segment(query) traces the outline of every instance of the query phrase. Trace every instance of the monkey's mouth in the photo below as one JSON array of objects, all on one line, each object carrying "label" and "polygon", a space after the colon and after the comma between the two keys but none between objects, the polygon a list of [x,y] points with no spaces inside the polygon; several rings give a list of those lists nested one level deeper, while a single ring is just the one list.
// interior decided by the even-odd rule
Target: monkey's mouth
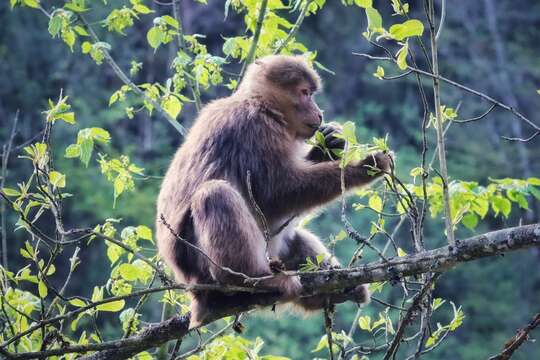
[{"label": "monkey's mouth", "polygon": [[321,124],[306,124],[306,126],[315,132],[319,129],[320,125]]}]

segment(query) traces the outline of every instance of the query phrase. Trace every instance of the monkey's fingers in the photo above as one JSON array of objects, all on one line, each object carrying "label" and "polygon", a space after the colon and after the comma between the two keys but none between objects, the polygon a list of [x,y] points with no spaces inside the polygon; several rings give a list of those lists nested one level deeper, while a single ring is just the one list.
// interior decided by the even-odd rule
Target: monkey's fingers
[{"label": "monkey's fingers", "polygon": [[329,137],[331,138],[326,138],[326,144],[328,148],[333,149],[343,149],[345,146],[345,140],[340,138],[337,138],[333,136]]},{"label": "monkey's fingers", "polygon": [[329,123],[322,125],[320,128],[320,130],[326,138],[329,134],[336,133],[340,133],[342,130],[341,126],[335,123]]}]

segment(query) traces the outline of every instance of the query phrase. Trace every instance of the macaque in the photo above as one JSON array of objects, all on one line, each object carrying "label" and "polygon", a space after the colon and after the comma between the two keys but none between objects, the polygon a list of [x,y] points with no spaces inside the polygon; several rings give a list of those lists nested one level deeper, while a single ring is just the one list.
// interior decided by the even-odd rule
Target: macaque
[{"label": "macaque", "polygon": [[[393,160],[390,154],[379,152],[341,169],[338,160],[331,159],[318,149],[309,147],[305,141],[320,129],[328,140],[342,147],[344,142],[332,136],[341,129],[336,124],[322,125],[323,115],[312,96],[320,89],[320,78],[303,56],[268,56],[257,60],[249,66],[237,91],[230,96],[213,101],[203,108],[171,163],[163,182],[157,203],[157,241],[160,254],[174,272],[177,281],[188,284],[226,284],[243,285],[243,277],[224,271],[225,267],[253,278],[272,275],[269,259],[278,259],[286,270],[298,270],[307,259],[324,253],[324,266],[328,268],[340,265],[315,235],[298,227],[298,218],[304,213],[328,203],[341,195],[341,174],[343,170],[346,189],[350,189],[368,184],[389,170]],[[366,285],[360,285],[345,294],[333,296],[302,296],[302,285],[298,277],[279,273],[271,278],[263,281],[258,285],[276,288],[282,296],[280,302],[291,302],[306,310],[322,309],[329,301],[336,303],[351,300],[364,304],[370,299]],[[214,308],[241,301],[241,297],[213,291],[192,291],[191,327],[197,327]],[[262,223],[261,212],[270,233],[268,241]],[[181,241],[178,236],[204,252],[212,261],[195,248]]]}]

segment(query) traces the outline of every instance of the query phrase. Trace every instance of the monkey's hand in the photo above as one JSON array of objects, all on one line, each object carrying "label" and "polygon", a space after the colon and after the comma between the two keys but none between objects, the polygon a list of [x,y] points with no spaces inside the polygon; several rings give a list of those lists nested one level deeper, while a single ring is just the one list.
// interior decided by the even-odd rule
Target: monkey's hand
[{"label": "monkey's hand", "polygon": [[361,304],[366,304],[370,302],[371,296],[370,298],[370,293],[367,285],[365,284],[361,284],[363,285],[359,285],[354,288],[347,291],[347,293],[349,296],[349,300]]},{"label": "monkey's hand", "polygon": [[324,136],[324,140],[325,150],[321,149],[319,146],[315,146],[311,149],[306,158],[311,161],[316,162],[321,162],[335,160],[338,158],[331,151],[332,149],[343,150],[345,146],[345,140],[336,137],[333,135],[342,133],[342,127],[340,124],[333,122],[322,124],[318,131]]},{"label": "monkey's hand", "polygon": [[390,173],[394,166],[394,156],[393,152],[381,152],[374,153],[369,155],[357,165],[362,167],[366,169],[373,174],[371,176],[380,176],[386,173]]}]

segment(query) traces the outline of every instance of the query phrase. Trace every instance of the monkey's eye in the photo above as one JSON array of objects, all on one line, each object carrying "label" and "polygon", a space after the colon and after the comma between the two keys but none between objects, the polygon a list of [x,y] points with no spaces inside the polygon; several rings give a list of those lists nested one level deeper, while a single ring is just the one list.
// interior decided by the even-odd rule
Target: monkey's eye
[{"label": "monkey's eye", "polygon": [[310,93],[308,89],[303,88],[302,90],[301,88],[301,91],[302,95],[306,96],[310,96]]}]

